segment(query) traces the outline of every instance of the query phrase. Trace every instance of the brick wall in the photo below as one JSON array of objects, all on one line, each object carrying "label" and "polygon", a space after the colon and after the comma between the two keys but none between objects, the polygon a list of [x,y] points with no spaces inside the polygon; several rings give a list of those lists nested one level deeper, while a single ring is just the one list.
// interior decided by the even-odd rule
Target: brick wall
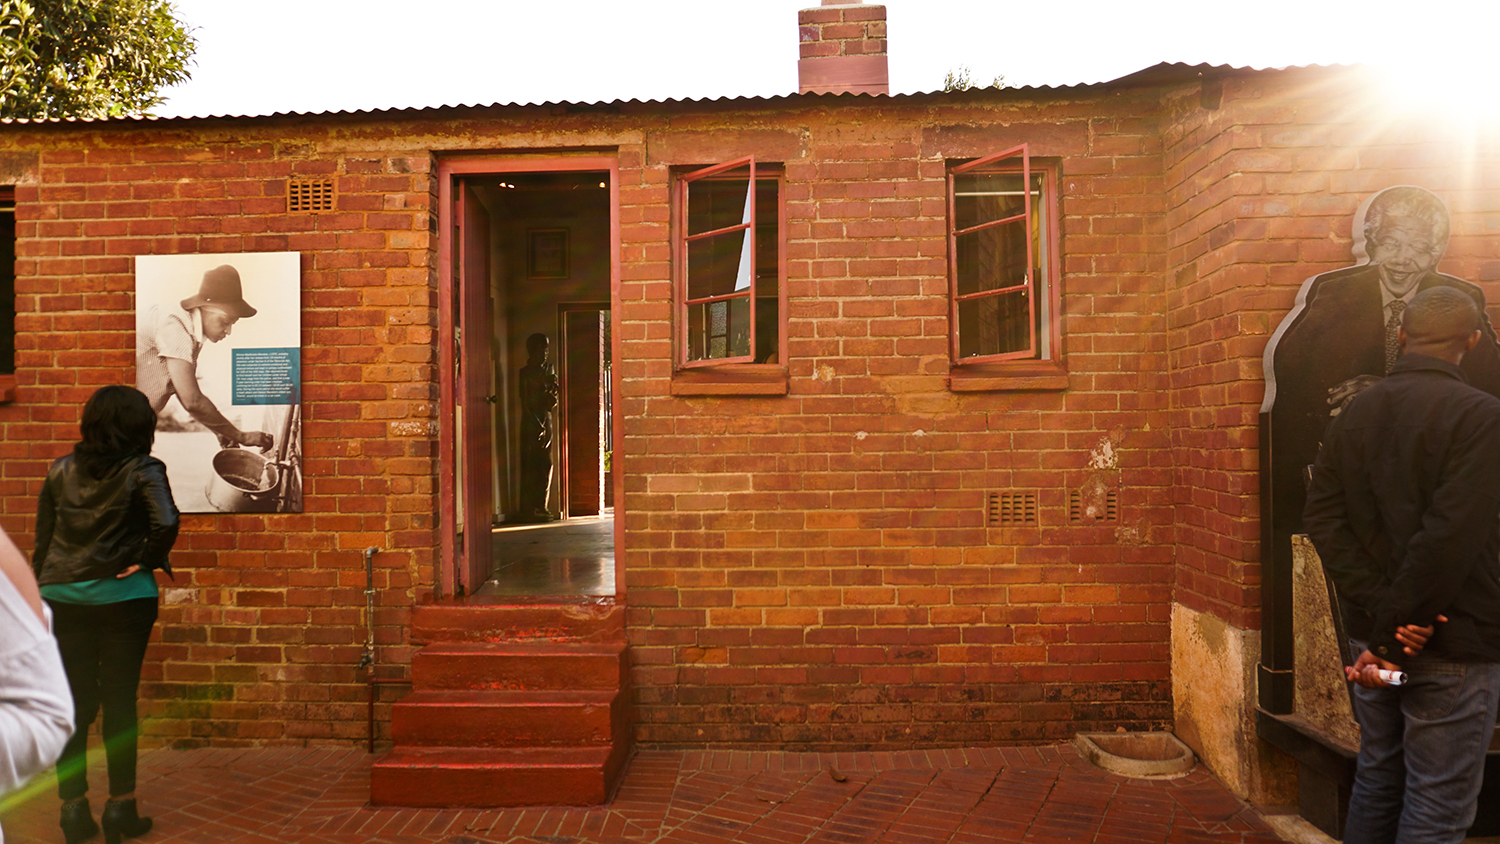
[{"label": "brick wall", "polygon": [[798,74],[799,92],[889,94],[886,11],[885,6],[876,4],[863,5],[856,1],[848,4],[829,4],[799,11],[799,49]]},{"label": "brick wall", "polygon": [[[723,138],[753,126],[797,128],[802,145],[786,162],[790,389],[785,398],[671,396],[667,255],[626,269],[623,379],[627,521],[625,569],[642,742],[794,744],[815,747],[1026,741],[1064,737],[1079,729],[1158,725],[1168,719],[1167,613],[1172,573],[1170,467],[1165,461],[1164,334],[1159,150],[1153,121],[1092,102],[1047,114],[998,114],[983,106],[827,119],[818,110],[767,118],[731,114],[674,120],[674,131]],[[1065,344],[1071,376],[1066,391],[959,394],[947,389],[944,159],[975,157],[1024,140],[1036,157],[1062,159]],[[735,154],[728,146],[651,160],[625,195],[656,209],[668,200],[669,164],[705,163]],[[986,529],[983,515],[989,491],[1037,490],[1042,522],[1038,529]],[[1119,523],[1067,523],[1068,493],[1115,490],[1123,511]],[[667,219],[625,209],[625,253],[666,239]]]},{"label": "brick wall", "polygon": [[1383,188],[1409,183],[1431,189],[1450,205],[1454,234],[1439,270],[1479,283],[1486,291],[1494,320],[1500,268],[1493,232],[1500,195],[1494,184],[1495,164],[1476,143],[1472,124],[1447,114],[1402,110],[1358,72],[1334,75],[1311,69],[1238,76],[1181,87],[1166,98],[1163,134],[1169,250],[1168,336],[1172,390],[1172,458],[1176,474],[1177,601],[1243,629],[1260,628],[1260,505],[1258,493],[1258,409],[1264,395],[1262,356],[1271,334],[1291,307],[1302,282],[1318,273],[1352,264],[1350,223],[1360,203]]},{"label": "brick wall", "polygon": [[869,5],[847,4],[823,8],[810,8],[799,11],[799,54],[803,58],[886,54],[887,29],[885,5]]},{"label": "brick wall", "polygon": [[[365,638],[363,548],[374,545],[378,640],[389,647],[403,643],[408,607],[434,577],[434,372],[430,156],[427,151],[351,146],[324,151],[313,132],[273,125],[206,121],[161,132],[128,127],[86,134],[57,127],[10,129],[3,138],[10,172],[22,171],[17,192],[17,400],[0,408],[3,431],[3,526],[25,547],[31,547],[36,495],[50,460],[71,448],[82,403],[101,384],[134,382],[134,254],[301,251],[306,510],[301,514],[186,516],[173,557],[178,576],[164,587],[158,637],[146,662],[142,692],[147,740],[182,744],[353,739],[364,736],[364,691],[355,670]],[[290,176],[336,174],[339,203],[333,214],[286,214],[286,182]],[[406,661],[401,648],[388,647],[385,658]]]},{"label": "brick wall", "polygon": [[[360,657],[363,547],[375,546],[383,670],[397,675],[409,658],[405,609],[431,589],[436,540],[433,154],[448,150],[617,148],[621,167],[620,397],[624,428],[616,466],[626,477],[624,566],[640,741],[681,744],[787,744],[811,748],[1015,742],[1063,738],[1078,730],[1159,727],[1170,720],[1168,622],[1173,583],[1176,500],[1168,286],[1171,237],[1156,93],[975,94],[825,107],[815,99],[741,105],[681,104],[569,113],[527,108],[490,112],[3,129],[0,163],[26,173],[18,193],[20,349],[18,401],[4,408],[3,525],[29,547],[35,493],[47,463],[75,439],[77,408],[97,384],[132,380],[132,254],[277,250],[303,252],[306,513],[187,518],[144,688],[151,736],[183,744],[351,740],[364,735]],[[786,164],[790,389],[785,397],[695,397],[671,395],[669,196],[671,166],[710,163],[749,153]],[[944,164],[1024,143],[1061,173],[1065,390],[951,392],[947,384]],[[301,173],[338,176],[339,210],[314,216],[285,214],[285,179]],[[1037,528],[986,528],[989,492],[1035,491],[1041,510]],[[1117,497],[1119,520],[1068,522],[1069,496]]]}]

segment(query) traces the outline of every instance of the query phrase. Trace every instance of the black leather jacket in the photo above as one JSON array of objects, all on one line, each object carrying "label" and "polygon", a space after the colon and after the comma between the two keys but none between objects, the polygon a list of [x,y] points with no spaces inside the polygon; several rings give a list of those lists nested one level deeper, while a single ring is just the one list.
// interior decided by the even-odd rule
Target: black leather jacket
[{"label": "black leather jacket", "polygon": [[139,455],[124,460],[101,480],[89,476],[70,453],[54,461],[40,493],[33,565],[40,585],[80,582],[112,577],[134,564],[147,571],[159,568],[172,573],[167,557],[178,533],[179,513],[173,499],[164,464],[154,457]]}]

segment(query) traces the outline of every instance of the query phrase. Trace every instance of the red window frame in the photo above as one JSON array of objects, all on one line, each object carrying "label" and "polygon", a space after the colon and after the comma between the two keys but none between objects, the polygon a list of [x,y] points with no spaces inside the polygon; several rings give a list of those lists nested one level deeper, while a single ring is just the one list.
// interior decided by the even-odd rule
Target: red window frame
[{"label": "red window frame", "polygon": [[[1055,188],[1056,174],[1046,167],[1033,167],[1027,144],[1022,144],[950,168],[947,175],[950,353],[954,366],[969,366],[991,364],[1032,364],[1057,361],[1060,356],[1058,274],[1058,241]],[[1008,225],[1019,225],[1025,228],[1026,272],[1020,283],[999,286],[992,289],[960,293],[958,238],[962,235]],[[1003,353],[962,357],[959,314],[960,303],[1027,290],[1028,346]],[[1020,173],[1024,187],[1022,213],[983,222],[960,229],[956,212],[957,178],[977,171]],[[1039,267],[1034,250],[1032,231],[1040,221],[1044,259]],[[1039,193],[1032,185],[1034,172],[1042,177]],[[1044,308],[1043,319],[1038,319],[1038,307]],[[1005,164],[1018,161],[1019,167]]]},{"label": "red window frame", "polygon": [[[682,174],[678,180],[678,235],[676,244],[678,349],[679,365],[685,368],[754,362],[756,347],[756,262],[757,258],[756,201],[757,176],[754,156],[747,156]],[[747,232],[744,238],[748,245],[742,252],[742,260],[748,258],[748,288],[727,293],[689,299],[689,244],[739,232]],[[748,301],[748,355],[689,360],[689,308],[742,298]],[[741,223],[694,234],[688,229],[690,185],[694,182],[748,166],[747,198]]]},{"label": "red window frame", "polygon": [[3,286],[9,297],[9,324],[0,324],[0,346],[4,347],[11,359],[11,368],[0,370],[0,403],[14,402],[17,383],[15,372],[15,344],[17,333],[15,328],[16,306],[15,290],[16,284],[15,262],[16,230],[16,204],[15,187],[11,185],[0,186],[0,215],[5,215],[9,218],[3,228],[3,236],[10,238],[6,249],[12,261],[2,270],[9,278]]}]

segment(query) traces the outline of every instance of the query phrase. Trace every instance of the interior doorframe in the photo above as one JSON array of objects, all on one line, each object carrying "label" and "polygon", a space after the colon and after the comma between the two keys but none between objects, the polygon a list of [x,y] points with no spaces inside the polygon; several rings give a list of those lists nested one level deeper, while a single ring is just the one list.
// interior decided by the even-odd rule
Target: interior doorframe
[{"label": "interior doorframe", "polygon": [[[618,377],[621,348],[620,315],[620,258],[619,161],[615,155],[464,155],[439,157],[437,165],[438,195],[438,314],[439,420],[438,429],[439,557],[435,573],[434,598],[453,598],[458,582],[460,567],[457,546],[457,491],[456,487],[458,406],[461,386],[455,380],[457,310],[454,305],[456,260],[453,233],[454,186],[458,178],[510,173],[595,171],[608,173],[611,340],[611,355],[616,364],[611,370],[613,440],[618,445],[624,441]],[[623,473],[617,455],[614,464],[614,543],[616,554],[614,594],[622,601],[625,593],[622,558],[625,517]]]},{"label": "interior doorframe", "polygon": [[[555,332],[559,339],[557,347],[557,362],[561,377],[561,391],[563,402],[558,409],[562,418],[559,461],[564,469],[561,480],[559,501],[562,518],[567,520],[570,506],[570,488],[571,458],[567,417],[572,375],[568,365],[570,351],[567,341],[567,316],[571,313],[597,312],[607,310],[611,311],[611,328],[614,328],[614,314],[609,302],[559,302],[558,309],[558,326]],[[611,335],[611,346],[615,345],[613,329]],[[614,421],[614,408],[611,408],[611,421]],[[602,513],[605,504],[601,498],[600,507]],[[614,368],[612,364],[610,372],[613,379]],[[613,347],[611,353],[613,362]]]}]

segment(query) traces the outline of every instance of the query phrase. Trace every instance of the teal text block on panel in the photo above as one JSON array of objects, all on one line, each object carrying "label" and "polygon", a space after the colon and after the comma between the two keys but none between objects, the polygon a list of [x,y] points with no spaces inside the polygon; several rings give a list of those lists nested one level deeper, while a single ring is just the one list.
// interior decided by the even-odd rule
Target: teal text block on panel
[{"label": "teal text block on panel", "polygon": [[300,350],[295,348],[232,349],[232,405],[286,405],[295,403],[300,384]]}]

